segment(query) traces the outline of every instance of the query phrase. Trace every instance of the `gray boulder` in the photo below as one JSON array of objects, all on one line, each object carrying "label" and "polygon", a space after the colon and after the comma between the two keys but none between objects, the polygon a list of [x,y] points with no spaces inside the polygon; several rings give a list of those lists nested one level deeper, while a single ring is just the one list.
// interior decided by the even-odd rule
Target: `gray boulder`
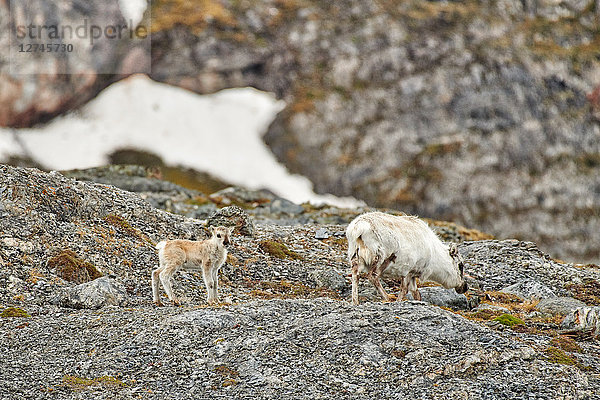
[{"label": "gray boulder", "polygon": [[571,311],[562,322],[561,328],[571,332],[587,332],[596,337],[600,335],[600,307],[581,307]]},{"label": "gray boulder", "polygon": [[570,313],[575,309],[587,306],[583,302],[570,297],[556,297],[542,300],[536,307],[536,309],[544,313],[551,314],[555,314],[566,315]]},{"label": "gray boulder", "polygon": [[126,292],[123,286],[113,278],[107,277],[102,277],[92,281],[81,284],[68,289],[66,292],[56,298],[54,302],[64,307],[80,309],[98,309],[108,305],[121,306],[125,304],[127,300]]},{"label": "gray boulder", "polygon": [[551,289],[544,285],[536,281],[532,280],[526,280],[509,286],[499,291],[506,293],[513,294],[519,297],[526,299],[545,299],[558,297]]},{"label": "gray boulder", "polygon": [[290,215],[294,216],[304,213],[304,209],[303,207],[288,200],[283,198],[276,198],[270,203],[269,208],[270,212],[274,214],[281,214],[281,213]]},{"label": "gray boulder", "polygon": [[347,286],[346,279],[339,273],[332,269],[324,269],[320,270],[315,270],[311,273],[312,277],[316,283],[317,287],[322,288],[326,288],[337,291],[343,290]]},{"label": "gray boulder", "polygon": [[[423,301],[434,305],[456,309],[461,309],[465,310],[470,309],[468,300],[464,294],[459,294],[453,289],[446,289],[442,287],[424,287],[419,289]],[[412,295],[408,293],[406,298],[413,299]]]},{"label": "gray boulder", "polygon": [[235,227],[236,231],[245,236],[253,236],[255,230],[254,225],[247,212],[246,212],[241,208],[237,206],[229,206],[221,209],[216,212],[208,218],[206,226],[208,227],[215,226],[220,226]]}]

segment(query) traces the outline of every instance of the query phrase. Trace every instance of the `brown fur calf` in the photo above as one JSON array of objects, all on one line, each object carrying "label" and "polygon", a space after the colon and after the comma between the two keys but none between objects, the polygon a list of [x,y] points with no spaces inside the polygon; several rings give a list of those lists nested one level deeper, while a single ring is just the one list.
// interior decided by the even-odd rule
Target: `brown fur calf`
[{"label": "brown fur calf", "polygon": [[174,273],[181,269],[188,270],[202,270],[203,277],[208,293],[207,299],[209,304],[216,303],[218,295],[218,270],[226,260],[227,252],[226,245],[230,243],[230,236],[233,229],[220,226],[212,229],[212,235],[209,239],[200,241],[180,240],[169,240],[159,242],[156,247],[158,249],[160,266],[152,272],[152,278],[153,300],[156,305],[162,305],[159,296],[159,279],[162,284],[170,300],[175,304],[180,304],[173,294],[171,282]]}]

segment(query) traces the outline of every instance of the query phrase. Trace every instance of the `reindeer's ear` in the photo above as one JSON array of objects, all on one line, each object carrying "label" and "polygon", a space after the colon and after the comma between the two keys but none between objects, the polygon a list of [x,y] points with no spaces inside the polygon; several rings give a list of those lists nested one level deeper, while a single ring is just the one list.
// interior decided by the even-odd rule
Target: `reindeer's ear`
[{"label": "reindeer's ear", "polygon": [[234,226],[231,226],[227,228],[229,235],[232,235],[235,228]]},{"label": "reindeer's ear", "polygon": [[451,243],[449,246],[449,254],[453,257],[458,256],[458,248],[456,243]]}]

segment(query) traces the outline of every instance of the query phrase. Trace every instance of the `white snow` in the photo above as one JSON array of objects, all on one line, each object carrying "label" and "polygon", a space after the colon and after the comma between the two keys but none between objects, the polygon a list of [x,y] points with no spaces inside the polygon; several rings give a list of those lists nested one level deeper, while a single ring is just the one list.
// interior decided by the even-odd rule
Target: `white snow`
[{"label": "white snow", "polygon": [[198,95],[180,88],[156,82],[143,75],[135,75],[110,86],[78,111],[57,118],[41,128],[20,129],[15,136],[14,130],[0,127],[0,161],[11,155],[23,155],[25,150],[46,168],[60,170],[92,167],[107,164],[107,156],[118,149],[134,148],[158,154],[169,165],[181,165],[210,173],[227,181],[253,189],[267,188],[281,196],[297,203],[308,201],[316,204],[327,203],[343,207],[355,207],[364,203],[352,198],[340,198],[330,195],[318,195],[313,192],[311,182],[305,177],[290,174],[277,160],[260,138],[283,105],[270,94],[250,88],[224,90],[212,95]]},{"label": "white snow", "polygon": [[119,0],[119,6],[124,17],[127,22],[131,21],[133,26],[129,26],[132,30],[142,20],[144,12],[147,8],[147,4],[146,0]]}]

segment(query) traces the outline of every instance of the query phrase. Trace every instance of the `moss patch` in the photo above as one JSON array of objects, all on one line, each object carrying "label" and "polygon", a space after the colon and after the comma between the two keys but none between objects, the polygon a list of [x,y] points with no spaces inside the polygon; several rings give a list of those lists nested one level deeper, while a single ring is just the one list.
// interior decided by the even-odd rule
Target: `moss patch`
[{"label": "moss patch", "polygon": [[263,251],[271,256],[282,259],[287,259],[300,260],[303,258],[299,254],[289,249],[285,244],[272,240],[260,241],[259,246]]},{"label": "moss patch", "polygon": [[578,344],[575,340],[569,337],[560,335],[554,338],[550,341],[552,345],[561,349],[565,351],[572,352],[576,352],[581,353],[583,350]]},{"label": "moss patch", "polygon": [[110,388],[123,387],[127,386],[126,384],[117,378],[110,376],[103,376],[96,378],[91,379],[87,378],[74,376],[70,375],[65,375],[62,379],[63,384],[74,389],[78,389],[80,390],[92,386],[102,385],[102,386]]},{"label": "moss patch", "polygon": [[221,2],[214,0],[198,0],[194,1],[180,0],[158,0],[152,2],[152,32],[167,30],[177,25],[188,27],[193,33],[198,34],[204,30],[210,24],[215,24],[227,28],[232,28],[237,26],[237,22],[232,14]]},{"label": "moss patch", "polygon": [[109,214],[103,219],[108,223],[113,226],[117,228],[128,235],[138,239],[146,242],[154,247],[156,244],[149,238],[139,230],[135,228],[126,220],[122,217],[114,214]]},{"label": "moss patch", "polygon": [[499,310],[486,309],[476,311],[472,312],[460,312],[465,318],[476,321],[488,321],[505,313]]},{"label": "moss patch", "polygon": [[589,305],[600,305],[600,282],[593,279],[586,279],[583,283],[579,284],[567,284],[566,287],[571,293],[573,297],[584,302]]},{"label": "moss patch", "polygon": [[503,314],[493,319],[493,321],[496,321],[502,324],[507,326],[512,327],[516,325],[524,325],[525,323],[524,321],[517,317],[513,316],[509,314]]},{"label": "moss patch", "polygon": [[576,361],[564,351],[558,348],[554,347],[549,347],[544,350],[544,354],[546,355],[546,360],[552,363],[562,364],[567,365],[575,365]]},{"label": "moss patch", "polygon": [[20,308],[16,307],[9,307],[5,309],[0,313],[0,317],[4,318],[8,318],[23,317],[27,318],[31,317],[26,311]]},{"label": "moss patch", "polygon": [[71,282],[80,283],[84,283],[93,280],[102,276],[95,266],[89,262],[81,259],[73,250],[66,249],[56,256],[50,258],[47,262],[47,264],[50,268],[55,269],[57,274],[64,279]]}]

